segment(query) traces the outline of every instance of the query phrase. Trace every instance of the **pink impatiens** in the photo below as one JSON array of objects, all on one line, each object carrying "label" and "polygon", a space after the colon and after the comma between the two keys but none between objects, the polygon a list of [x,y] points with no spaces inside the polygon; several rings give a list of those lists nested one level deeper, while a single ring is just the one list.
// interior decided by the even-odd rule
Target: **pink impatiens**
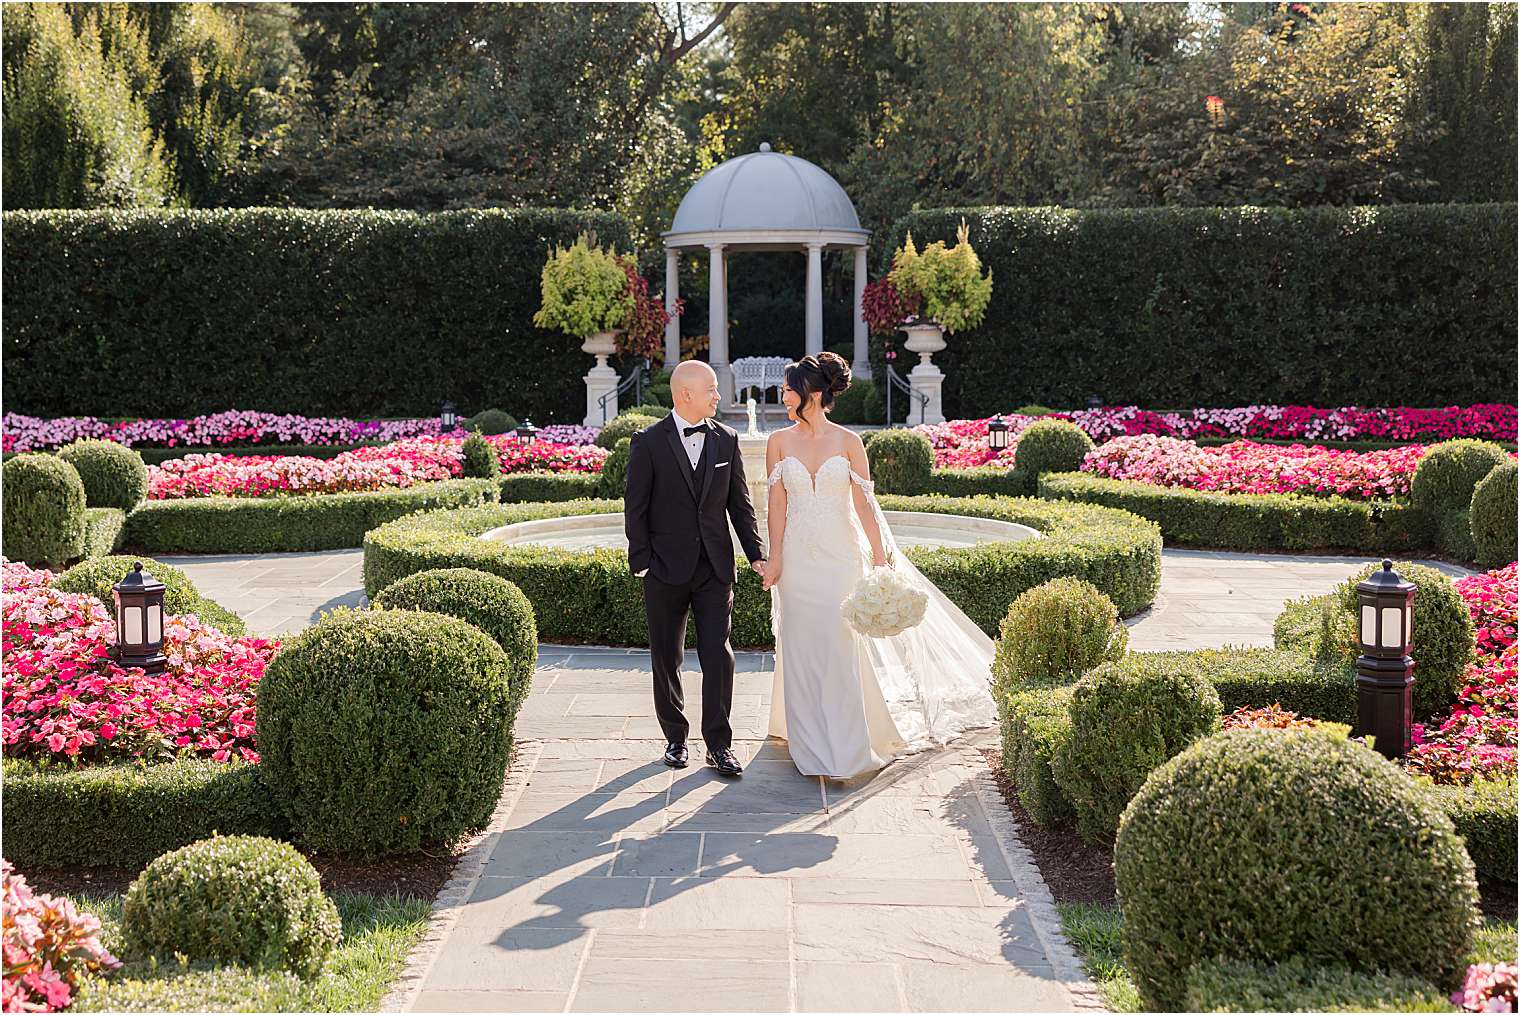
[{"label": "pink impatiens", "polygon": [[7,412],[0,421],[4,451],[51,450],[81,438],[107,439],[129,446],[204,448],[274,444],[339,445],[440,434],[439,418],[358,421],[345,418],[328,418],[234,410],[186,419],[141,419],[107,422],[91,417],[66,417],[47,419]]},{"label": "pink impatiens", "polygon": [[1450,995],[1451,1002],[1465,1012],[1491,1012],[1496,1013],[1513,1012],[1517,1011],[1517,984],[1520,980],[1520,964],[1512,963],[1480,963],[1469,966],[1463,986]]},{"label": "pink impatiens", "polygon": [[3,996],[0,1000],[0,1010],[7,1012],[52,1012],[69,1007],[86,972],[110,971],[122,964],[99,943],[100,922],[94,915],[77,910],[69,899],[33,893],[23,876],[16,872],[9,861],[0,861],[0,889],[3,893],[3,939]]},{"label": "pink impatiens", "polygon": [[233,638],[191,616],[167,617],[164,634],[165,672],[155,675],[117,665],[110,652],[116,639],[113,620],[99,601],[85,594],[60,593],[7,565],[0,647],[4,700],[0,707],[0,737],[6,754],[86,761],[141,758],[152,761],[187,753],[219,760],[258,761],[254,737],[254,709],[257,684],[280,643],[251,637]]}]

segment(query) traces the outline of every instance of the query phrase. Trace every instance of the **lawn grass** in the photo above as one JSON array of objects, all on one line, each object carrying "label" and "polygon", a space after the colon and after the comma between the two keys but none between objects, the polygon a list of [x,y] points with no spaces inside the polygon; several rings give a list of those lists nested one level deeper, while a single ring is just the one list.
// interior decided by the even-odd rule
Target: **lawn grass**
[{"label": "lawn grass", "polygon": [[[1122,920],[1118,906],[1089,903],[1059,903],[1058,907],[1065,935],[1079,954],[1105,1005],[1114,1012],[1140,1012],[1145,1010],[1139,995],[1124,967],[1121,942]],[[1470,963],[1516,962],[1517,957],[1517,925],[1516,920],[1485,917],[1476,938]]]},{"label": "lawn grass", "polygon": [[407,954],[424,933],[431,903],[413,896],[384,896],[338,891],[332,895],[343,921],[343,940],[318,978],[306,982],[286,972],[255,971],[232,966],[180,962],[173,957],[124,956],[120,931],[121,893],[71,896],[77,906],[101,918],[103,944],[127,964],[110,976],[93,978],[84,985],[71,1011],[374,1011],[404,965]]}]

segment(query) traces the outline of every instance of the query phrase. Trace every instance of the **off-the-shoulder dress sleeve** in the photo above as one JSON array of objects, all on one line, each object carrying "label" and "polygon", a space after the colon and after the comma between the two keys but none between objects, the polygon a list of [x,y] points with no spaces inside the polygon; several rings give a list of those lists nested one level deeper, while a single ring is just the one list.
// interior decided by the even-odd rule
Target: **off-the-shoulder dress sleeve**
[{"label": "off-the-shoulder dress sleeve", "polygon": [[771,471],[767,480],[767,489],[769,489],[781,481],[782,469],[785,459],[781,459]]}]

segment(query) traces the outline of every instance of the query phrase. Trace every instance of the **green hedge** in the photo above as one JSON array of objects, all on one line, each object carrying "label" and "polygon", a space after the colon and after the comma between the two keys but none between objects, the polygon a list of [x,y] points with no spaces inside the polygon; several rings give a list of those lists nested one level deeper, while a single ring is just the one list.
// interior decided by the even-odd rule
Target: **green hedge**
[{"label": "green hedge", "polygon": [[[1108,404],[1238,406],[1245,391],[1255,403],[1345,405],[1366,403],[1369,390],[1391,404],[1440,405],[1516,401],[1517,268],[1514,203],[1289,209],[1247,207],[1098,210],[998,207],[932,209],[910,213],[878,238],[883,261],[911,229],[918,244],[953,240],[963,217],[979,256],[997,280],[984,324],[953,336],[935,361],[946,373],[945,408],[948,417],[983,417],[1029,402],[1082,406],[1095,393]],[[1461,349],[1447,369],[1409,370],[1408,364],[1427,362],[1433,349]],[[873,367],[883,375],[882,346],[874,344]]]},{"label": "green hedge", "polygon": [[1118,480],[1082,473],[1043,474],[1039,480],[1039,496],[1052,500],[1078,501],[1126,510],[1157,522],[1168,545],[1247,551],[1306,550],[1375,553],[1401,553],[1428,548],[1427,525],[1422,515],[1400,502],[1368,502],[1336,497],[1321,498],[1282,494],[1228,494],[1158,486],[1137,481]]},{"label": "green hedge", "polygon": [[87,508],[85,512],[84,553],[85,558],[94,558],[113,554],[122,544],[127,516],[127,512],[117,508]]},{"label": "green hedge", "polygon": [[540,302],[540,272],[550,248],[591,227],[603,243],[628,250],[629,225],[615,213],[556,209],[470,210],[428,214],[365,210],[219,209],[215,210],[17,211],[2,216],[7,249],[0,278],[7,295],[0,313],[8,408],[39,415],[187,416],[239,406],[309,415],[431,416],[445,397],[465,406],[487,406],[502,392],[512,392],[511,412],[543,422],[579,416],[587,358],[574,337],[536,328],[531,319]]},{"label": "green hedge", "polygon": [[1202,1012],[1449,1012],[1453,1009],[1446,995],[1434,985],[1418,977],[1363,970],[1351,970],[1341,966],[1318,966],[1299,958],[1275,965],[1254,962],[1214,959],[1193,965],[1186,975],[1185,995],[1179,1010]]},{"label": "green hedge", "polygon": [[1182,651],[1132,653],[1127,659],[1136,666],[1166,670],[1180,665],[1210,681],[1218,694],[1225,714],[1242,707],[1276,704],[1299,714],[1335,723],[1355,724],[1357,707],[1355,675],[1351,668],[1317,663],[1298,652],[1260,648],[1223,648]]},{"label": "green hedge", "polygon": [[993,466],[983,466],[968,468],[937,468],[932,470],[926,493],[955,497],[963,497],[980,495],[1005,496],[1026,496],[1034,493],[1034,487],[1026,474],[1016,469]]},{"label": "green hedge", "polygon": [[1475,783],[1471,786],[1438,786],[1433,788],[1442,807],[1451,818],[1458,834],[1463,838],[1480,880],[1513,885],[1517,879],[1517,801],[1517,786],[1514,780]]},{"label": "green hedge", "polygon": [[4,760],[3,833],[6,857],[21,867],[109,866],[138,867],[166,852],[215,834],[283,835],[284,825],[255,765],[188,759],[140,768],[129,764],[74,768],[54,764],[42,765],[19,759]]},{"label": "green hedge", "polygon": [[1075,816],[1074,807],[1054,778],[1052,762],[1072,736],[1072,726],[1069,705],[1074,692],[1073,685],[1024,689],[1008,694],[1000,704],[1003,770],[1016,790],[1020,803],[1034,822],[1048,826]]},{"label": "green hedge", "polygon": [[561,473],[543,472],[529,472],[503,475],[498,479],[498,500],[502,503],[559,502],[571,500],[596,498],[600,484],[600,473],[566,472]]},{"label": "green hedge", "polygon": [[359,547],[368,530],[416,511],[477,506],[495,501],[497,481],[488,479],[460,479],[374,492],[255,498],[206,497],[145,502],[127,517],[126,544],[153,553],[247,553],[320,550]]},{"label": "green hedge", "polygon": [[[510,546],[474,538],[487,530],[517,522],[568,515],[621,513],[621,502],[584,500],[551,504],[506,505],[412,516],[378,528],[364,538],[364,579],[370,597],[405,575],[434,568],[469,567],[497,574],[519,586],[533,604],[541,639],[551,642],[629,645],[648,644],[640,580],[630,574],[623,550],[570,551],[536,546]],[[1057,576],[1082,577],[1104,592],[1126,616],[1150,605],[1160,584],[1160,538],[1154,527],[1133,516],[1096,507],[1021,499],[881,496],[884,510],[927,511],[992,518],[1030,525],[1045,536],[1016,543],[985,543],[969,548],[906,551],[919,569],[987,633],[994,636],[1010,602],[1025,590]],[[741,568],[735,592],[733,643],[745,647],[771,645],[770,598],[748,566]]]}]

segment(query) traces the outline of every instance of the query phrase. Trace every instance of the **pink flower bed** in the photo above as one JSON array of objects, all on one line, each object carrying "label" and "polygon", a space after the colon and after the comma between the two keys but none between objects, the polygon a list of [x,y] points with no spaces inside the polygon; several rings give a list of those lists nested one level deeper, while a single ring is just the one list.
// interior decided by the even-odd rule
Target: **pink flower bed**
[{"label": "pink flower bed", "polygon": [[1146,435],[1114,438],[1088,454],[1082,470],[1106,477],[1200,490],[1248,494],[1287,493],[1318,496],[1336,495],[1360,499],[1389,498],[1407,495],[1413,474],[1427,447],[1419,445],[1363,453],[1300,445],[1282,446],[1239,441],[1220,447],[1201,448],[1186,440]]},{"label": "pink flower bed", "polygon": [[15,871],[9,861],[0,861],[0,890],[3,894],[3,934],[0,938],[3,955],[3,995],[0,999],[0,1010],[7,1012],[52,1012],[69,1007],[85,973],[117,969],[122,964],[99,942],[100,922],[94,915],[79,911],[68,899],[33,893],[25,878]]},{"label": "pink flower bed", "polygon": [[487,438],[497,449],[501,459],[502,472],[506,474],[535,471],[566,472],[600,472],[610,452],[593,444],[572,445],[545,441],[541,432],[540,438],[527,445],[519,444],[504,436]]},{"label": "pink flower bed", "polygon": [[0,602],[0,694],[0,739],[7,754],[87,761],[141,758],[156,760],[187,753],[224,761],[237,757],[254,763],[258,760],[254,739],[255,691],[267,665],[279,648],[279,642],[249,637],[234,638],[189,616],[166,617],[163,651],[169,661],[163,674],[148,675],[138,668],[122,668],[111,656],[116,631],[110,613],[92,596],[54,591],[48,572],[23,573],[23,566],[7,562]]},{"label": "pink flower bed", "polygon": [[7,412],[0,420],[0,437],[5,451],[51,450],[81,438],[114,440],[127,446],[183,447],[252,446],[263,444],[300,444],[323,445],[394,440],[441,433],[438,418],[364,421],[234,410],[186,419],[139,419],[108,423],[93,417],[66,417],[47,419]]},{"label": "pink flower bed", "polygon": [[1515,1012],[1517,1004],[1517,984],[1520,980],[1520,966],[1513,962],[1496,964],[1482,963],[1469,966],[1462,988],[1451,994],[1450,1001],[1463,1012],[1491,1012],[1496,1013]]}]

